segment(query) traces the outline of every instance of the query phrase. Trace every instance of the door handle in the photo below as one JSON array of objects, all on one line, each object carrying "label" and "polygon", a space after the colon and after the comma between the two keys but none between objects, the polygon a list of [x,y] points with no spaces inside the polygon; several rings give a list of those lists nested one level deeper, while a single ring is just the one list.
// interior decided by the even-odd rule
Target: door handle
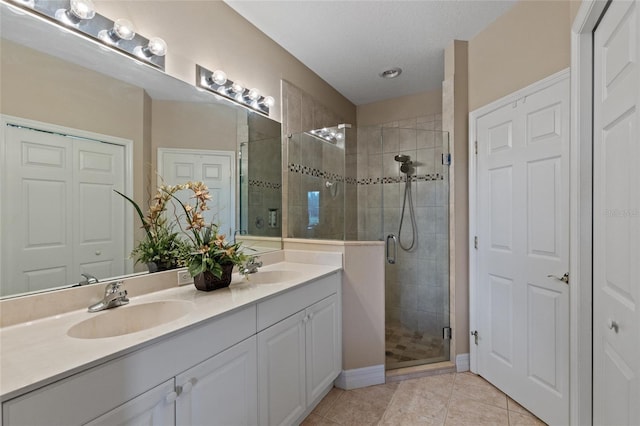
[{"label": "door handle", "polygon": [[559,277],[555,275],[547,275],[547,277],[552,278],[554,278],[567,284],[568,286],[569,282],[569,273],[567,272],[561,277]]},{"label": "door handle", "polygon": [[[387,262],[390,264],[394,264],[396,263],[397,253],[397,237],[393,234],[389,234],[386,239],[386,254]],[[390,251],[390,241],[394,242],[393,243],[393,257],[391,256]]]}]

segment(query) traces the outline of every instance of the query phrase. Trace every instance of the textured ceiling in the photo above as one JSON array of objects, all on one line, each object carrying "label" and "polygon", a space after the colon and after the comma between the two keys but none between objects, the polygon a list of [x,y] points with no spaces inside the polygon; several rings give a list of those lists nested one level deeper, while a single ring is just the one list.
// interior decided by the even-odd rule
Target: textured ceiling
[{"label": "textured ceiling", "polygon": [[[267,1],[225,0],[227,4],[306,65],[356,105],[366,104],[377,101],[441,88],[444,69],[444,48],[452,39],[469,40],[513,5],[515,0],[496,0],[384,1],[360,1],[354,0],[332,1]],[[384,80],[377,75],[384,70],[396,66],[403,68],[402,76],[392,80]]]}]

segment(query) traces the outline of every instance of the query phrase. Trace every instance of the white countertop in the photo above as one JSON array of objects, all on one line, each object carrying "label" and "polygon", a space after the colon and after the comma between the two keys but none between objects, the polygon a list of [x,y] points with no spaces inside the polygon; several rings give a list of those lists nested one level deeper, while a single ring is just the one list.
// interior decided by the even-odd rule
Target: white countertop
[{"label": "white countertop", "polygon": [[78,310],[0,329],[0,398],[4,401],[130,352],[204,321],[219,317],[273,296],[287,290],[340,270],[340,266],[294,263],[285,261],[263,267],[259,271],[297,271],[296,278],[275,284],[257,284],[234,273],[232,283],[228,288],[207,292],[198,291],[193,285],[172,288],[130,298],[129,305],[113,309],[125,309],[138,304],[164,300],[179,300],[192,302],[194,307],[188,314],[176,320],[134,333],[114,337],[91,339],[81,339],[69,337],[66,332],[72,326],[86,319],[99,315],[107,315],[111,312],[89,313],[84,309]]}]

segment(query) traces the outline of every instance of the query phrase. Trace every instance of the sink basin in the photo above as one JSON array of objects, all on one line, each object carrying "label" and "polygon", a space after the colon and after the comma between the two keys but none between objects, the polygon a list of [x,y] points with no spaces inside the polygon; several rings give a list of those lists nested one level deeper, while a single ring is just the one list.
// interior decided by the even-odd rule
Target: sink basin
[{"label": "sink basin", "polygon": [[178,319],[188,314],[194,307],[193,303],[187,301],[169,300],[123,306],[104,311],[74,325],[68,330],[67,335],[74,338],[87,339],[97,339],[124,335],[152,328]]},{"label": "sink basin", "polygon": [[271,271],[258,271],[257,273],[248,275],[248,279],[249,283],[260,284],[276,284],[282,282],[291,281],[297,279],[301,276],[301,273],[296,271],[282,270],[273,270]]}]

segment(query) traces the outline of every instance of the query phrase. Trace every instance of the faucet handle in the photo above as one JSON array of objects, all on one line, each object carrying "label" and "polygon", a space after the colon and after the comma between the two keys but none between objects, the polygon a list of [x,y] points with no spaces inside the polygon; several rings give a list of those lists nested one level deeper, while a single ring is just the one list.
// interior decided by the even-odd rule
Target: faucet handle
[{"label": "faucet handle", "polygon": [[[108,283],[105,288],[105,295],[109,295],[117,293],[123,291],[123,285],[124,285],[123,281],[113,281],[115,282]],[[126,290],[124,290],[125,294],[126,296]]]}]

